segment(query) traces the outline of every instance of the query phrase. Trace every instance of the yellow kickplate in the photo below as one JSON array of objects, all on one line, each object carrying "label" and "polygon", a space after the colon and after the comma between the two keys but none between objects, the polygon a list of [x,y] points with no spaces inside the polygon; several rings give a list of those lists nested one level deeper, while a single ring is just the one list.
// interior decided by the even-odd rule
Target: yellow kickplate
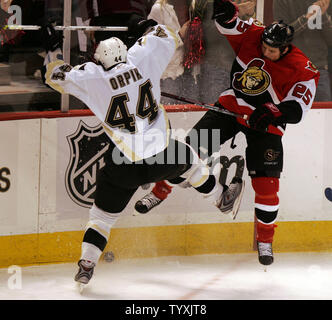
[{"label": "yellow kickplate", "polygon": [[[110,239],[104,251],[112,251],[116,259],[143,258],[175,255],[184,256],[189,255],[252,252],[253,244],[254,225],[251,221],[242,223],[200,224],[128,228],[116,228],[111,231]],[[74,262],[79,260],[84,231],[69,231],[64,232],[4,236],[0,236],[0,267],[6,267],[12,265],[25,265],[43,263]],[[274,252],[315,251],[332,251],[332,221],[304,221],[300,222],[278,222],[275,231],[273,247]]]}]

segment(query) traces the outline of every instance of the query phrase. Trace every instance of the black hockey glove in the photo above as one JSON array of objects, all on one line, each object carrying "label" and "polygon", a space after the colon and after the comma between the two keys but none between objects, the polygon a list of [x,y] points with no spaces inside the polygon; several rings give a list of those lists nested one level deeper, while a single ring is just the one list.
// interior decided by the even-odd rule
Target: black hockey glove
[{"label": "black hockey glove", "polygon": [[63,35],[61,31],[56,31],[54,28],[55,24],[55,20],[48,20],[46,24],[41,28],[41,38],[42,44],[47,53],[49,51],[54,51],[58,48],[62,49],[63,41]]},{"label": "black hockey glove", "polygon": [[133,14],[128,23],[128,37],[134,38],[136,40],[140,38],[149,28],[158,24],[155,20],[151,19],[145,19],[139,15]]},{"label": "black hockey glove", "polygon": [[238,16],[238,6],[233,2],[229,0],[214,0],[213,8],[213,12],[212,19],[216,19],[218,23],[222,25],[224,24],[228,24],[234,22]]},{"label": "black hockey glove", "polygon": [[266,132],[270,124],[275,125],[276,125],[279,119],[283,114],[282,113],[277,106],[270,102],[264,104],[260,107],[255,109],[254,111],[249,118],[248,122],[250,127],[251,128],[262,132]]},{"label": "black hockey glove", "polygon": [[214,106],[222,110],[227,110],[218,102],[220,101],[218,101],[214,103]]}]

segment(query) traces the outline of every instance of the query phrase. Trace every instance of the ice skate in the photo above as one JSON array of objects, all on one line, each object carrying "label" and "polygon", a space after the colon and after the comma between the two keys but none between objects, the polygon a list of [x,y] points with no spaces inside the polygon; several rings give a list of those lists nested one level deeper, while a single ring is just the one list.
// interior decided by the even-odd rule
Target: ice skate
[{"label": "ice skate", "polygon": [[163,200],[158,198],[153,192],[150,192],[150,193],[146,195],[140,200],[136,202],[135,206],[135,210],[142,214],[144,214],[148,212],[153,208],[160,204]]},{"label": "ice skate", "polygon": [[77,283],[78,288],[80,292],[81,293],[92,277],[94,271],[95,263],[91,262],[92,261],[83,260],[81,259],[78,263],[79,269],[76,275],[75,276],[75,280]]},{"label": "ice skate", "polygon": [[238,177],[234,177],[231,182],[229,186],[224,186],[224,190],[221,195],[219,199],[216,201],[215,205],[219,208],[222,213],[227,214],[232,213],[233,219],[233,221],[236,217],[239,209],[243,194],[244,190],[245,183],[242,179]]},{"label": "ice skate", "polygon": [[260,263],[263,265],[268,265],[272,264],[274,259],[273,256],[272,243],[266,243],[257,241],[258,258]]}]

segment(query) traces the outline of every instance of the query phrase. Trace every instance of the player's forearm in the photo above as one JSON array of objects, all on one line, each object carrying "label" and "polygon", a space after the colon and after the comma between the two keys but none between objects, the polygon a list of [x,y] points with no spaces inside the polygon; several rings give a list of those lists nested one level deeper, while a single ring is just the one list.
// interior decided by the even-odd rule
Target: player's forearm
[{"label": "player's forearm", "polygon": [[[309,30],[309,28],[311,16],[307,14],[303,14],[294,21],[288,24],[292,26],[293,26],[295,31],[295,35],[297,36],[303,32]],[[326,13],[322,15],[322,28],[328,28],[332,26],[331,17]]]},{"label": "player's forearm", "polygon": [[[60,60],[56,60],[56,61],[50,63],[46,66],[45,83],[55,90],[61,93],[64,93],[64,91],[62,87],[59,83],[57,83],[60,78],[60,74],[59,67],[65,64],[64,61]],[[61,80],[64,81],[64,80],[65,79]]]},{"label": "player's forearm", "polygon": [[[310,29],[310,19],[314,20],[315,18],[314,16],[315,12],[314,8],[309,7],[307,12],[299,16],[294,20],[294,17],[289,17],[289,12],[290,8],[281,1],[275,1],[273,9],[274,20],[279,21],[277,20],[282,20],[286,23],[294,27],[295,36],[298,36]],[[332,26],[331,18],[328,13],[324,12],[321,16],[322,28],[328,28]]]}]

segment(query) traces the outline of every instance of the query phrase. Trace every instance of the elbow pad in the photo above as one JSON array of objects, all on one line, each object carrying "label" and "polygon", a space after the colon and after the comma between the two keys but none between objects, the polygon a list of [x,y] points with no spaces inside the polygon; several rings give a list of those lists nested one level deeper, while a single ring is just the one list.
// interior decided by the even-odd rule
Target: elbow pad
[{"label": "elbow pad", "polygon": [[277,119],[277,124],[286,123],[296,124],[297,123],[301,121],[303,113],[301,106],[298,102],[294,101],[285,101],[287,102],[282,102],[277,106],[280,111],[283,114]]}]

